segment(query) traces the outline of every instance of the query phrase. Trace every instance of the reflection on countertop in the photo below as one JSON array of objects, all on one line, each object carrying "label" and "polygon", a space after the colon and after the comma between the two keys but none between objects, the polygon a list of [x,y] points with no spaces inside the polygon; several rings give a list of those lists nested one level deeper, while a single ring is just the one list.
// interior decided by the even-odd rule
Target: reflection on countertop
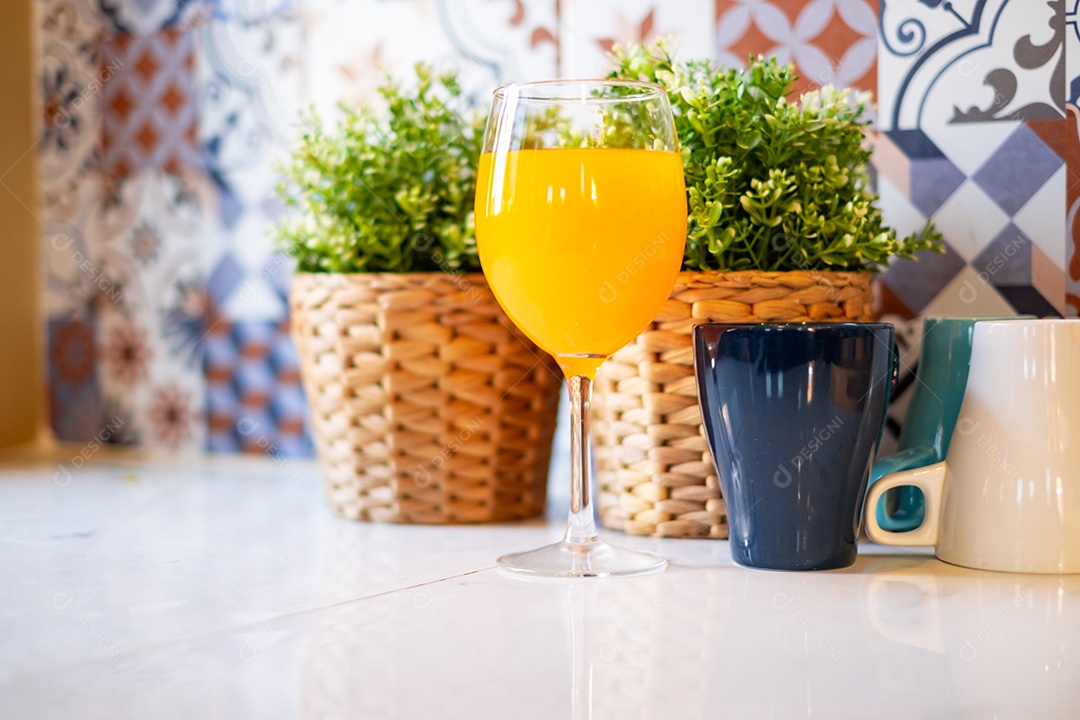
[{"label": "reflection on countertop", "polygon": [[495,556],[557,539],[563,526],[558,496],[546,522],[452,527],[368,525],[333,518],[323,507],[318,470],[310,463],[206,458],[145,459],[110,456],[57,479],[55,463],[23,461],[0,466],[0,718],[575,718],[1071,718],[1080,713],[1080,576],[1009,575],[951,567],[924,551],[902,552],[864,544],[854,567],[823,573],[753,571],[732,565],[726,542],[617,537],[621,544],[664,554],[673,566],[662,574],[626,580],[526,581],[503,576],[493,568]]}]

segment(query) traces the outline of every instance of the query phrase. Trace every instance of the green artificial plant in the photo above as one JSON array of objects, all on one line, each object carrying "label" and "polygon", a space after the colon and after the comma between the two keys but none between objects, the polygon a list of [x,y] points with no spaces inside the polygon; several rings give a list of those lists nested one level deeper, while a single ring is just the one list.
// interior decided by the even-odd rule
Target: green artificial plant
[{"label": "green artificial plant", "polygon": [[743,270],[782,271],[801,270],[878,271],[894,257],[909,259],[919,250],[940,250],[940,236],[929,222],[921,232],[902,238],[884,224],[869,177],[870,150],[866,147],[864,132],[869,96],[826,86],[789,100],[796,77],[793,66],[780,64],[775,59],[751,58],[745,70],[720,68],[710,60],[675,61],[666,40],[652,45],[613,49],[614,78],[660,83],[669,93],[683,157],[689,211],[688,236],[683,269],[732,271]]},{"label": "green artificial plant", "polygon": [[311,113],[305,120],[305,130],[284,169],[285,179],[278,193],[293,210],[276,226],[281,247],[296,259],[299,272],[387,272],[472,271],[480,269],[472,226],[477,167],[482,143],[483,117],[466,109],[455,73],[436,74],[430,66],[417,64],[414,82],[408,86],[388,78],[379,90],[384,106],[341,107],[342,119],[332,131]]}]

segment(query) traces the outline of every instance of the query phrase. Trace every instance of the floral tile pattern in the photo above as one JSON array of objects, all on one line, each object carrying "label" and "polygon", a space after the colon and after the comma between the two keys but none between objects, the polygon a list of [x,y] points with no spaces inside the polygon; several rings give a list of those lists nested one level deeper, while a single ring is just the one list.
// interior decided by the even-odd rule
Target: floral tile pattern
[{"label": "floral tile pattern", "polygon": [[708,57],[712,54],[713,9],[707,0],[685,0],[677,4],[658,2],[654,0],[565,0],[561,3],[559,75],[563,77],[593,77],[606,75],[609,66],[607,55],[613,44],[648,42],[669,35],[677,35],[679,52],[686,56]]},{"label": "floral tile pattern", "polygon": [[304,5],[306,36],[306,87],[318,112],[331,116],[338,100],[352,103],[372,98],[383,69],[405,70],[421,60],[438,67],[457,67],[466,94],[479,103],[486,103],[491,90],[502,83],[550,78],[557,75],[558,45],[567,26],[555,13],[560,4],[553,0],[462,0],[452,3],[423,0],[324,0]]},{"label": "floral tile pattern", "polygon": [[945,109],[954,123],[1035,120],[1064,116],[1064,0],[975,0],[966,3],[906,2],[899,0],[881,0],[878,44],[879,56],[880,124],[887,129],[919,127],[932,107]]},{"label": "floral tile pattern", "polygon": [[102,206],[99,221],[104,229],[100,257],[107,276],[121,291],[115,303],[100,309],[98,381],[107,404],[129,417],[138,440],[170,447],[202,447],[204,440],[203,404],[204,388],[201,373],[202,340],[206,332],[207,314],[205,270],[199,246],[192,239],[211,237],[212,226],[207,208],[209,183],[197,176],[187,178],[151,172],[132,176],[118,186],[118,198]]},{"label": "floral tile pattern", "polygon": [[873,91],[876,87],[876,15],[872,2],[865,0],[800,0],[796,2],[747,0],[716,0],[716,52],[719,60],[734,66],[741,66],[751,54],[775,55],[782,61],[795,63],[801,78],[795,89],[800,90],[827,84]]},{"label": "floral tile pattern", "polygon": [[945,237],[948,252],[894,265],[880,280],[883,310],[900,319],[931,312],[1077,314],[1080,310],[1080,9],[1079,0],[791,0],[688,0],[681,2],[586,0],[39,0],[41,133],[38,145],[50,395],[54,430],[59,437],[288,455],[312,452],[287,324],[288,261],[275,253],[267,226],[281,213],[273,168],[303,127],[306,106],[331,115],[336,103],[370,99],[383,70],[402,72],[418,60],[458,69],[470,100],[482,106],[497,83],[606,73],[610,45],[675,35],[684,56],[711,56],[735,65],[752,53],[775,54],[798,65],[801,89],[825,82],[875,91],[880,101],[874,138],[878,185],[887,220],[905,234],[933,219]]},{"label": "floral tile pattern", "polygon": [[83,440],[95,436],[105,420],[101,397],[94,379],[97,362],[95,342],[96,327],[91,320],[49,320],[47,331],[48,348],[48,380],[51,391],[50,416],[55,436],[61,440]]}]

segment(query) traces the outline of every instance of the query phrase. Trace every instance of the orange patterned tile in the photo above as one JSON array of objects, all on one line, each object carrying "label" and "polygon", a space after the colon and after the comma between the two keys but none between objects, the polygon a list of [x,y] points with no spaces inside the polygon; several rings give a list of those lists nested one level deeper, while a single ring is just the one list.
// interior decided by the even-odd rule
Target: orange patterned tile
[{"label": "orange patterned tile", "polygon": [[196,100],[194,62],[197,49],[197,29],[172,27],[133,38],[129,33],[118,31],[103,41],[103,61],[118,68],[117,72],[104,83],[102,91],[104,113],[100,145],[102,170],[109,179],[121,179],[133,172],[156,169],[179,175],[185,168],[201,166],[201,156],[197,134],[197,117],[199,109]]},{"label": "orange patterned tile", "polygon": [[716,0],[715,5],[719,56],[723,61],[743,63],[749,55],[777,55],[781,60],[794,62],[801,77],[794,88],[801,91],[827,84],[875,91],[877,79],[875,5],[868,1],[840,3],[827,0],[805,0],[746,3],[741,0]]}]

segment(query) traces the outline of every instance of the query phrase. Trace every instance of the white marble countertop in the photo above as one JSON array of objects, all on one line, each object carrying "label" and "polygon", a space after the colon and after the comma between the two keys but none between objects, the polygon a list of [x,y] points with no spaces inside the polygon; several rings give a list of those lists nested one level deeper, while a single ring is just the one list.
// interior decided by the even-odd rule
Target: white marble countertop
[{"label": "white marble countertop", "polygon": [[323,506],[318,469],[311,463],[225,458],[146,459],[102,453],[67,476],[51,461],[0,461],[0,718],[260,718],[518,718],[527,720],[601,718],[1080,718],[1080,576],[1013,575],[957,569],[930,556],[865,545],[855,566],[835,572],[789,573],[748,570],[732,564],[725,541],[639,539],[609,532],[612,540],[661,553],[673,562],[667,572],[638,579],[530,582],[503,576],[493,568],[496,555],[557,539],[563,527],[561,498],[553,498],[551,518],[524,524],[444,527],[368,525],[333,518]]}]

